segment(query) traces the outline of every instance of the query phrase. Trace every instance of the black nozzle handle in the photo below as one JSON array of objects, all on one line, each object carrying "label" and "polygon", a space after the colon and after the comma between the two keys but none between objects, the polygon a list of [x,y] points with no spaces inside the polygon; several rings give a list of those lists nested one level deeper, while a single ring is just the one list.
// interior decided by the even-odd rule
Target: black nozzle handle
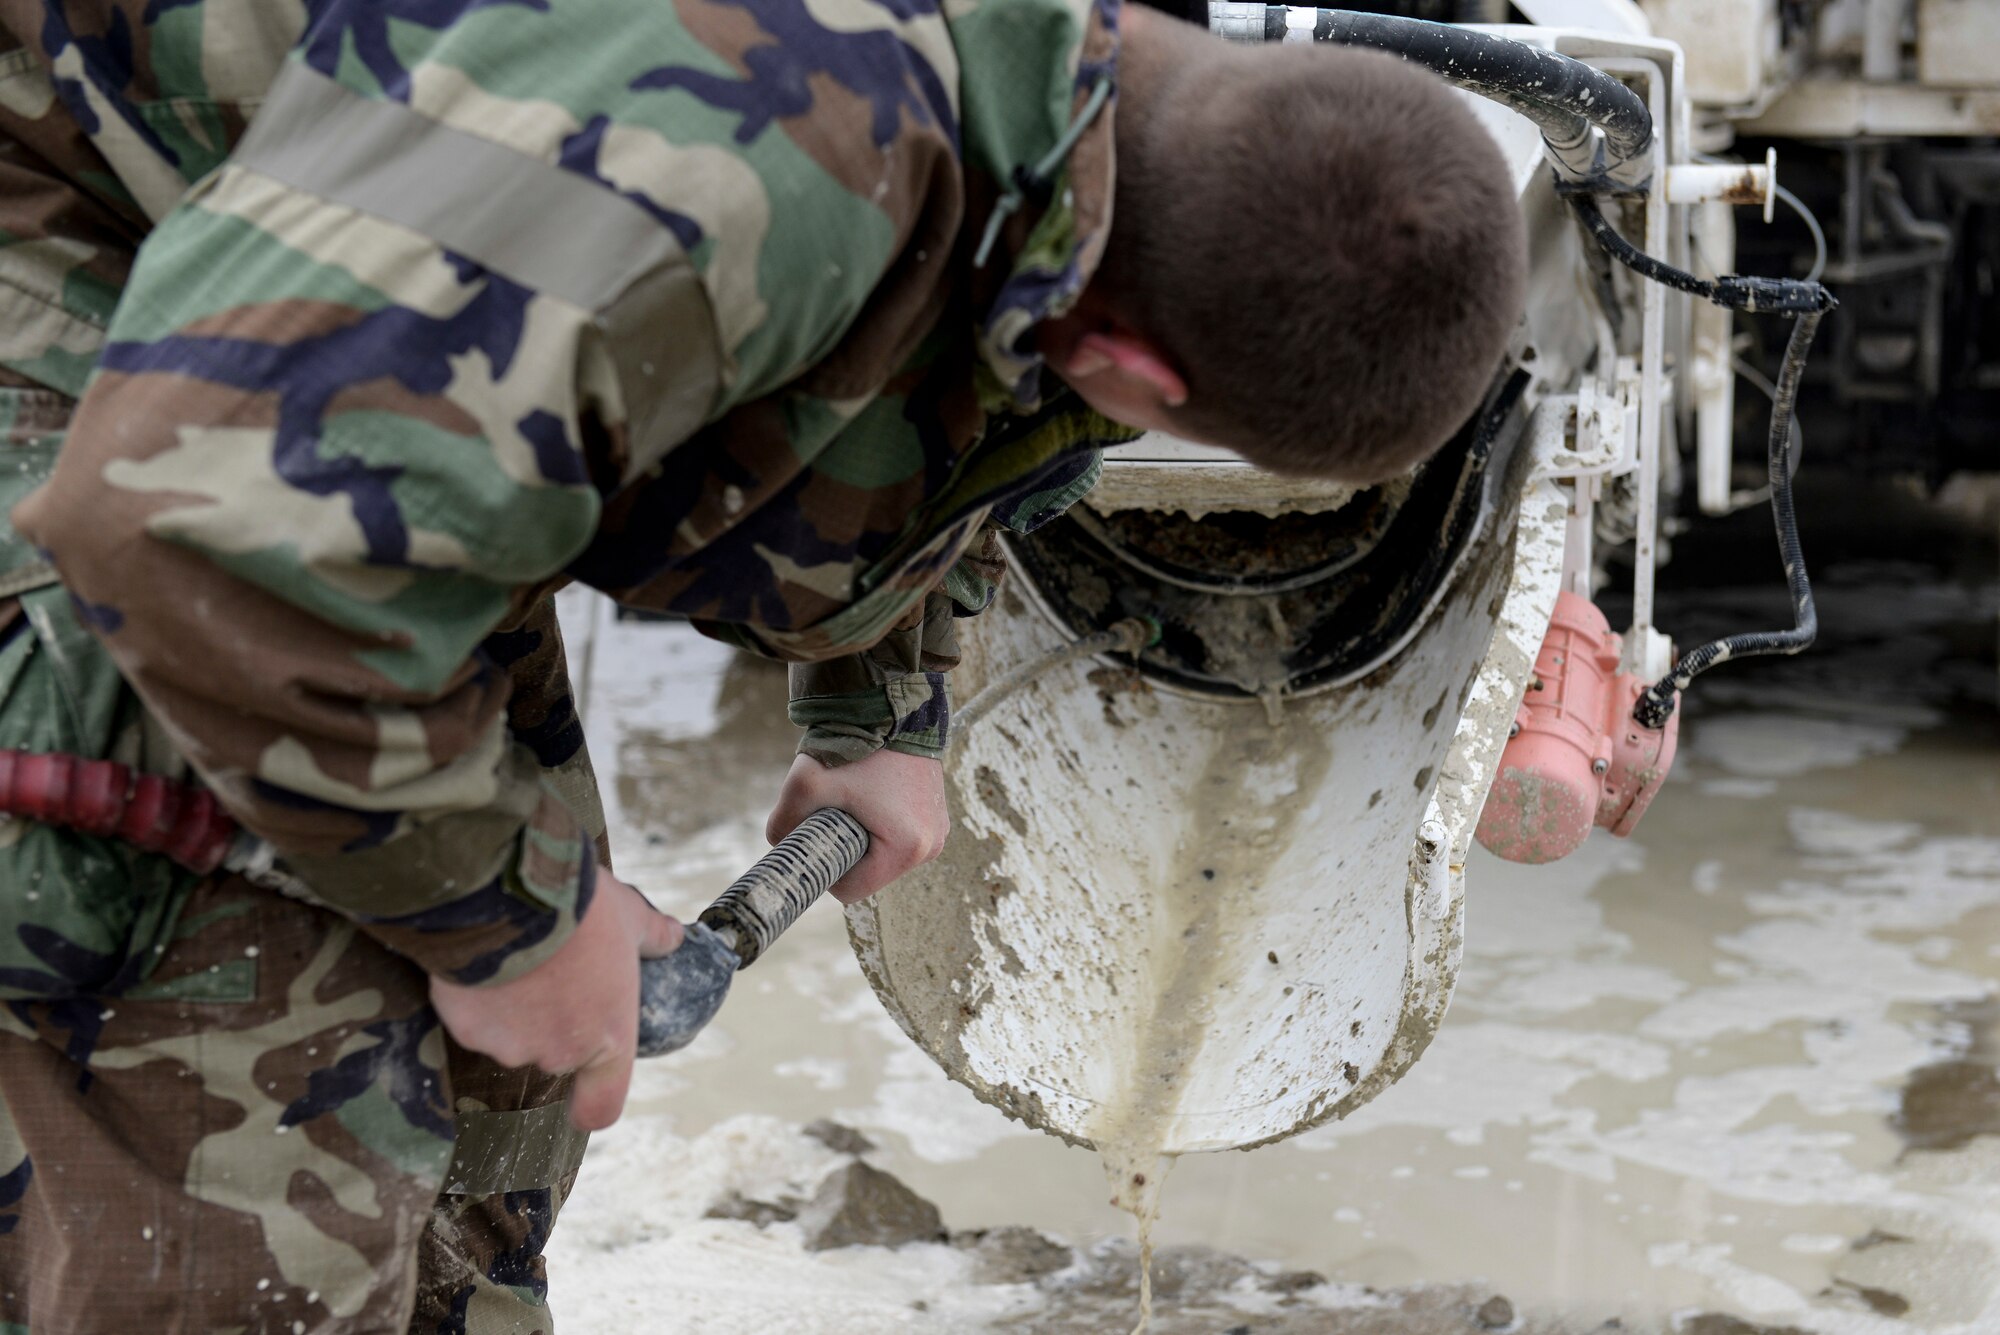
[{"label": "black nozzle handle", "polygon": [[714,1017],[726,997],[735,972],[741,966],[738,956],[722,937],[703,924],[689,924],[682,945],[670,955],[642,961],[637,1056],[658,1056],[684,1048]]},{"label": "black nozzle handle", "polygon": [[638,1053],[650,1057],[682,1048],[716,1015],[735,971],[751,963],[809,907],[860,861],[869,848],[869,834],[853,816],[834,807],[814,812],[745,873],[690,926],[682,946],[671,955],[642,961]]}]

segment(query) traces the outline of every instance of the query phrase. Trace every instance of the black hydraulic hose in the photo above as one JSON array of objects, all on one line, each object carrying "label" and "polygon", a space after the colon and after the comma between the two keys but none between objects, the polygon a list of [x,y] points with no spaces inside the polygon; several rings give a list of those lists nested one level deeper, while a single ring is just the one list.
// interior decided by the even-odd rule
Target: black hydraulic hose
[{"label": "black hydraulic hose", "polygon": [[1768,449],[1768,466],[1773,517],[1794,611],[1795,626],[1790,630],[1739,634],[1705,644],[1678,657],[1672,672],[1648,688],[1637,700],[1632,716],[1644,727],[1662,729],[1674,711],[1677,696],[1700,674],[1717,664],[1741,657],[1797,654],[1811,645],[1817,636],[1817,615],[1799,537],[1793,497],[1790,461],[1790,427],[1805,363],[1823,313],[1813,309],[1797,316],[1774,393]]},{"label": "black hydraulic hose", "polygon": [[1611,256],[1640,275],[1664,285],[1702,298],[1725,308],[1752,313],[1826,313],[1837,304],[1830,291],[1818,282],[1728,274],[1710,282],[1639,250],[1617,232],[1603,214],[1595,198],[1581,192],[1568,195],[1571,207],[1586,230]]},{"label": "black hydraulic hose", "polygon": [[1643,727],[1664,727],[1688,683],[1717,664],[1769,654],[1796,654],[1813,643],[1820,630],[1820,619],[1812,606],[1812,582],[1806,578],[1806,557],[1798,545],[1798,516],[1792,507],[1792,432],[1800,382],[1806,373],[1806,355],[1825,315],[1841,303],[1821,284],[1790,278],[1749,278],[1729,273],[1711,282],[1648,254],[1621,236],[1589,194],[1570,194],[1570,209],[1606,254],[1639,276],[1730,310],[1796,316],[1770,407],[1770,513],[1778,531],[1778,551],[1784,558],[1784,577],[1792,595],[1792,629],[1727,637],[1681,655],[1674,669],[1644,689],[1632,707],[1632,717]]},{"label": "black hydraulic hose", "polygon": [[1707,281],[1636,248],[1610,225],[1594,197],[1574,192],[1568,198],[1581,224],[1609,255],[1643,277],[1730,309],[1756,313],[1790,313],[1796,317],[1773,398],[1768,447],[1768,466],[1773,517],[1794,609],[1794,627],[1790,630],[1740,634],[1706,644],[1678,657],[1673,670],[1641,694],[1632,715],[1643,726],[1659,730],[1672,717],[1679,694],[1700,674],[1719,663],[1742,657],[1797,653],[1813,644],[1817,628],[1816,612],[1800,544],[1793,501],[1791,443],[1796,401],[1809,349],[1823,317],[1839,304],[1828,289],[1818,282],[1730,275]]},{"label": "black hydraulic hose", "polygon": [[[1448,82],[1506,105],[1535,122],[1554,156],[1573,179],[1588,180],[1606,176],[1634,186],[1651,174],[1647,166],[1654,130],[1646,103],[1620,80],[1588,64],[1541,47],[1455,25],[1320,7],[1312,12],[1311,40],[1378,49],[1423,66]],[[1213,3],[1208,6],[1212,31],[1242,40],[1282,41],[1293,31],[1290,6],[1247,3]],[[1602,132],[1607,161],[1598,162],[1591,127]]]}]

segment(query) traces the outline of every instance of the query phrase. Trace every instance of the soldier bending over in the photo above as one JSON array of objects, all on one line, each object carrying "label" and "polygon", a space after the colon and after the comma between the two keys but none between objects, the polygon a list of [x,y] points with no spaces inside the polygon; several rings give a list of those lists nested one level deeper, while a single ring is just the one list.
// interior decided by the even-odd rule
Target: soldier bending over
[{"label": "soldier bending over", "polygon": [[792,715],[806,733],[769,830],[838,804],[871,829],[874,851],[838,890],[851,903],[939,851],[953,620],[987,605],[1000,575],[994,527],[1031,530],[1089,489],[1102,445],[1158,428],[1287,473],[1376,481],[1422,460],[1473,411],[1520,315],[1525,253],[1512,183],[1491,140],[1442,84],[1379,55],[1308,47],[1243,48],[1109,0],[545,0],[0,0],[0,515],[0,748],[105,758],[204,783],[314,890],[306,904],[74,832],[14,818],[0,833],[0,1332],[546,1332],[541,1250],[589,1131],[617,1118],[632,1069],[638,959],[674,950],[681,930],[612,873],[548,595],[572,579],[794,665]]}]

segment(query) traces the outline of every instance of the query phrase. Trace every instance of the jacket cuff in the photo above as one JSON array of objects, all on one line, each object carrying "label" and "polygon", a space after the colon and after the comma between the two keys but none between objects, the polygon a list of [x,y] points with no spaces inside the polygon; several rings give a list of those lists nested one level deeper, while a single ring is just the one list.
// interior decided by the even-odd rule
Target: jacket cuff
[{"label": "jacket cuff", "polygon": [[949,745],[950,691],[947,673],[921,672],[893,678],[879,686],[831,695],[799,695],[790,702],[790,721],[806,730],[798,751],[829,767],[838,767],[865,758],[884,748],[908,754],[940,759]]},{"label": "jacket cuff", "polygon": [[378,846],[330,856],[289,856],[286,863],[326,905],[355,921],[362,931],[435,976],[469,987],[511,981],[542,963],[568,939],[594,892],[597,863],[589,831],[524,750],[517,749],[503,777],[501,797],[487,807],[440,816]]}]

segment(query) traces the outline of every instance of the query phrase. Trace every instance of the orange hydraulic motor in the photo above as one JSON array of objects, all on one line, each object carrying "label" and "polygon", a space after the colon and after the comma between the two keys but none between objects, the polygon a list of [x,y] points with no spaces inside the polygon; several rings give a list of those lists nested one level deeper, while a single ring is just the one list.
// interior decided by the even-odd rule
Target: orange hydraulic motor
[{"label": "orange hydraulic motor", "polygon": [[1675,753],[1679,720],[1677,710],[1661,729],[1646,728],[1633,719],[1634,705],[1648,683],[1635,674],[1619,672],[1622,638],[1611,631],[1604,615],[1587,599],[1567,590],[1560,594],[1530,682],[1475,833],[1480,844],[1509,861],[1538,864],[1557,860],[1579,849],[1595,825],[1622,837],[1630,834],[1666,778]]}]

